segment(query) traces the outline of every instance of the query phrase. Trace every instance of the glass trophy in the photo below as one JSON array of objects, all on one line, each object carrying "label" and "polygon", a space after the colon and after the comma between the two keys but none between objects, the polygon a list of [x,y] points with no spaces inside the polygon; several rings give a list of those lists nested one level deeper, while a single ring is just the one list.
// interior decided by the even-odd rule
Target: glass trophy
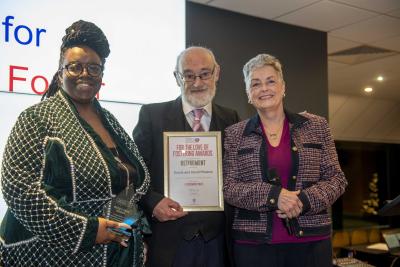
[{"label": "glass trophy", "polygon": [[141,213],[138,212],[137,205],[130,202],[135,192],[132,184],[127,187],[117,195],[111,199],[111,204],[110,215],[109,219],[115,221],[123,223],[130,225],[133,229],[119,228],[109,228],[109,230],[121,235],[132,236],[133,231],[137,228],[140,220]]}]

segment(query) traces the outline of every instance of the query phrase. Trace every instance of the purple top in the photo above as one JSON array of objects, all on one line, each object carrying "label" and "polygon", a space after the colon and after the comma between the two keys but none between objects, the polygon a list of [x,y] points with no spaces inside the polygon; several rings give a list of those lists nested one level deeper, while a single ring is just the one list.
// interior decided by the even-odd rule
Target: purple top
[{"label": "purple top", "polygon": [[[271,169],[275,169],[275,171],[279,177],[283,188],[287,188],[288,182],[291,172],[292,163],[291,156],[291,149],[289,125],[288,121],[285,117],[280,143],[275,148],[271,145],[264,131],[264,128],[260,120],[260,123],[263,133],[265,139],[267,144],[267,158],[268,162],[267,165],[271,171]],[[329,236],[298,237],[294,235],[289,235],[283,220],[278,217],[276,212],[273,212],[272,235],[271,244],[284,243],[298,243],[305,242],[316,241],[329,238]]]}]

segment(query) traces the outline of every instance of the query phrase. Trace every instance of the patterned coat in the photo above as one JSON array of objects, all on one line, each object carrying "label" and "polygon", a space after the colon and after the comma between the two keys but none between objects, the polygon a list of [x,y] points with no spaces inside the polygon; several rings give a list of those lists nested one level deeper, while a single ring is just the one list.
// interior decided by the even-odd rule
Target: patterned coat
[{"label": "patterned coat", "polygon": [[[234,207],[233,235],[234,239],[258,240],[262,242],[267,242],[271,241],[273,212],[277,209],[278,198],[281,188],[279,177],[272,177],[268,170],[266,155],[266,143],[264,139],[258,115],[250,119],[240,122],[226,129],[224,167],[224,196],[226,201]],[[288,191],[302,190],[299,197],[303,204],[303,210],[299,217],[289,221],[291,230],[297,237],[306,236],[329,235],[331,228],[331,220],[327,210],[340,195],[344,193],[347,182],[339,164],[335,147],[327,122],[324,118],[307,113],[297,114],[285,112],[289,122],[291,141],[292,169],[288,184]]]},{"label": "patterned coat", "polygon": [[[19,117],[11,133],[6,146],[1,172],[2,192],[9,209],[2,223],[0,242],[0,254],[3,266],[106,266],[108,245],[93,245],[97,229],[97,216],[108,217],[109,213],[107,207],[112,195],[110,172],[107,163],[93,139],[80,123],[77,112],[63,91],[59,91],[56,95],[25,110]],[[129,160],[138,166],[140,184],[136,185],[137,192],[131,201],[136,202],[147,190],[149,183],[149,174],[135,144],[111,114],[94,101],[101,112],[105,125],[114,139],[123,149]],[[70,183],[71,185],[70,199],[63,197],[58,198],[46,183],[50,179],[55,180],[54,184],[61,183]]]}]

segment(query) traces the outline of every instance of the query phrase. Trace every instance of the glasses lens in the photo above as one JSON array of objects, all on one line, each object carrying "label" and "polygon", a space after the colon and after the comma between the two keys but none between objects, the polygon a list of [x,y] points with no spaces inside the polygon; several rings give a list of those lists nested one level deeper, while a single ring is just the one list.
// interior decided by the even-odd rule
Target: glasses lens
[{"label": "glasses lens", "polygon": [[207,80],[211,78],[214,72],[214,66],[213,70],[206,70],[202,72],[197,75],[195,73],[189,72],[183,73],[177,72],[181,79],[182,79],[186,82],[194,82],[198,76],[201,80]]},{"label": "glasses lens", "polygon": [[74,75],[72,76],[77,76],[81,74],[83,70],[83,66],[79,63],[71,63],[66,66],[66,68],[69,74]]},{"label": "glasses lens", "polygon": [[[78,76],[82,74],[85,67],[81,63],[77,62],[76,62],[66,65],[65,67],[69,74],[73,76]],[[103,67],[101,65],[97,64],[87,64],[86,67],[86,69],[89,75],[92,76],[99,76],[101,75],[103,71]]]},{"label": "glasses lens", "polygon": [[210,78],[211,78],[212,74],[212,72],[210,71],[205,71],[207,72],[203,72],[199,74],[200,79],[202,80],[206,80]]},{"label": "glasses lens", "polygon": [[102,72],[102,66],[101,66],[97,64],[88,64],[87,66],[87,70],[90,75],[93,76],[100,76]]},{"label": "glasses lens", "polygon": [[195,74],[191,73],[186,73],[183,75],[184,81],[189,82],[193,82],[195,80],[196,76]]}]

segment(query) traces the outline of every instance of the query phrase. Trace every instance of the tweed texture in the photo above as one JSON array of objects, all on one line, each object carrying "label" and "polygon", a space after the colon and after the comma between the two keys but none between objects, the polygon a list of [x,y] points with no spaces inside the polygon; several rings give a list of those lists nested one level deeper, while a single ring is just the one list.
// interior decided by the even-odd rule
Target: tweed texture
[{"label": "tweed texture", "polygon": [[[301,119],[301,123],[289,120],[292,148],[292,157],[296,159],[294,163],[297,171],[290,179],[293,187],[288,190],[301,190],[299,197],[304,206],[301,215],[293,221],[294,233],[298,236],[329,235],[331,220],[327,210],[342,193],[343,195],[347,182],[339,164],[335,147],[327,122],[324,118],[308,113],[303,113],[293,116]],[[277,209],[278,198],[281,188],[279,184],[272,183],[265,177],[266,171],[261,163],[265,158],[262,149],[264,140],[260,126],[255,123],[257,117],[236,124],[226,129],[224,164],[224,196],[226,201],[235,207],[234,212],[233,231],[242,238],[260,239],[267,242],[271,239],[272,218],[271,213]],[[256,125],[252,131],[246,134],[252,124]]]}]

